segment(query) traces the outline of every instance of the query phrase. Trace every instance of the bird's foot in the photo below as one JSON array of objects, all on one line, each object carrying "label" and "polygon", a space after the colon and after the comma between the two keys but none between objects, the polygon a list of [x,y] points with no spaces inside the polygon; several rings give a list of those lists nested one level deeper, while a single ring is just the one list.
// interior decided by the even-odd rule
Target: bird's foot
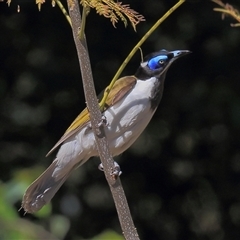
[{"label": "bird's foot", "polygon": [[109,125],[108,124],[107,119],[105,115],[102,115],[101,120],[98,124],[98,127],[105,126]]},{"label": "bird's foot", "polygon": [[[122,173],[121,168],[120,170],[120,165],[116,162],[114,160],[114,168],[112,170],[112,174],[111,172],[112,177],[116,178],[120,176]],[[104,169],[102,163],[100,163],[98,167],[98,168],[100,171],[104,171]]]},{"label": "bird's foot", "polygon": [[[98,124],[98,128],[99,128],[103,126],[108,126],[108,124],[106,116],[102,115],[101,120]],[[92,130],[92,127],[91,120],[88,125],[88,129]],[[101,134],[100,132],[99,135]]]}]

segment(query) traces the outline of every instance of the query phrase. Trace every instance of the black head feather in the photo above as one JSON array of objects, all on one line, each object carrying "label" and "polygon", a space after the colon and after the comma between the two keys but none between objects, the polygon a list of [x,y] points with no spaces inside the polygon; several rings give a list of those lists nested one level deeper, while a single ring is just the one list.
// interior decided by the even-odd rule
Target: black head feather
[{"label": "black head feather", "polygon": [[151,78],[151,77],[155,77],[158,81],[157,80],[154,87],[152,90],[152,94],[151,101],[152,109],[156,109],[161,99],[163,91],[164,86],[164,82],[167,71],[173,62],[180,57],[190,53],[190,51],[186,50],[166,51],[168,50],[163,49],[162,50],[150,54],[145,57],[143,62],[140,65],[135,75],[139,80],[147,80]]}]

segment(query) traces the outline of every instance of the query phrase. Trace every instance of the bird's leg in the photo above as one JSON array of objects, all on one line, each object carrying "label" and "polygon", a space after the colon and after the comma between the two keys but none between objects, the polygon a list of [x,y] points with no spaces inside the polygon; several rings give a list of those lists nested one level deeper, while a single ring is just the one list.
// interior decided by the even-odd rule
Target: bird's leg
[{"label": "bird's leg", "polygon": [[[112,169],[112,173],[111,174],[114,178],[119,177],[122,173],[122,172],[118,163],[114,161],[114,168]],[[98,167],[98,168],[100,171],[104,171],[104,169],[102,163],[100,163]]]},{"label": "bird's leg", "polygon": [[115,177],[115,179],[121,175],[122,173],[121,168],[120,170],[120,165],[116,162],[114,160],[114,169],[112,170],[112,174],[111,174],[114,179]]},{"label": "bird's leg", "polygon": [[101,120],[98,124],[97,133],[97,135],[99,138],[103,138],[105,136],[104,131],[104,127],[107,126],[107,121],[106,116],[102,115]]},{"label": "bird's leg", "polygon": [[100,127],[104,125],[104,126],[108,126],[108,124],[107,119],[105,115],[102,115],[100,123],[98,123],[99,128]]},{"label": "bird's leg", "polygon": [[[107,119],[105,115],[102,115],[101,120],[98,124],[99,129],[101,126],[108,126],[108,124]],[[92,126],[90,121],[88,127],[90,129],[92,129]]]}]

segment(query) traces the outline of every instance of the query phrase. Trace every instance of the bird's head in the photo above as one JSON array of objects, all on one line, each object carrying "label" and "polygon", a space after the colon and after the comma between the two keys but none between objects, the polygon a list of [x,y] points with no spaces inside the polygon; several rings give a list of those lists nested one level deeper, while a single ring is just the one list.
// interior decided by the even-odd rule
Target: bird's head
[{"label": "bird's head", "polygon": [[145,80],[151,78],[149,77],[154,77],[159,78],[162,76],[164,76],[168,69],[175,60],[192,52],[186,50],[182,50],[168,51],[164,49],[161,50],[150,54],[146,56],[137,71],[135,75],[138,79]]}]

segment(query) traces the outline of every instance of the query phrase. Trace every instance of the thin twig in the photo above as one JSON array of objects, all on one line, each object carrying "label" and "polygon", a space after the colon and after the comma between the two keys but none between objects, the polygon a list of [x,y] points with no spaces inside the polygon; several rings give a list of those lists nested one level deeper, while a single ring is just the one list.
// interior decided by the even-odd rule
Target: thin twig
[{"label": "thin twig", "polygon": [[65,8],[62,4],[60,0],[55,0],[55,1],[62,12],[70,25],[72,27],[71,19],[70,18]]},{"label": "thin twig", "polygon": [[89,11],[89,6],[83,6],[82,19],[80,28],[79,33],[79,38],[82,39],[83,39],[85,30],[86,22],[87,15]]},{"label": "thin twig", "polygon": [[[86,100],[88,109],[89,110],[92,128],[95,135],[96,142],[98,149],[99,155],[102,162],[104,168],[104,172],[112,193],[120,222],[125,239],[132,240],[139,240],[138,234],[134,225],[123,189],[119,177],[115,179],[111,175],[114,168],[114,163],[110,153],[107,140],[105,136],[104,129],[98,126],[101,121],[102,121],[101,114],[94,87],[91,68],[90,63],[85,36],[81,39],[78,37],[79,27],[81,24],[81,17],[78,2],[77,0],[67,0],[69,12],[72,24],[73,35],[76,47],[80,65],[85,95]],[[101,132],[101,137],[98,136]]]}]

